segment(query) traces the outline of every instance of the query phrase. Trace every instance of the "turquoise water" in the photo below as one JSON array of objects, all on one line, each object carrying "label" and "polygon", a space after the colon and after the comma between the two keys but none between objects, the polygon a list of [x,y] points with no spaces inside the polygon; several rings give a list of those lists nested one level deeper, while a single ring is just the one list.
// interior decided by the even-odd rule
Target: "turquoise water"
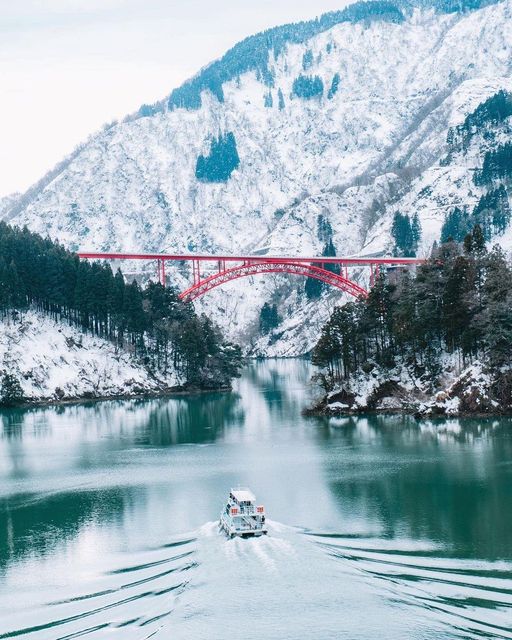
[{"label": "turquoise water", "polygon": [[[338,639],[512,638],[512,420],[417,422],[411,417],[374,416],[340,419],[304,418],[300,412],[310,399],[310,366],[302,360],[271,360],[249,364],[233,393],[143,401],[112,402],[0,413],[0,638],[123,638]],[[266,508],[271,526],[268,538],[229,541],[218,533],[216,521],[230,486],[249,485]]]}]

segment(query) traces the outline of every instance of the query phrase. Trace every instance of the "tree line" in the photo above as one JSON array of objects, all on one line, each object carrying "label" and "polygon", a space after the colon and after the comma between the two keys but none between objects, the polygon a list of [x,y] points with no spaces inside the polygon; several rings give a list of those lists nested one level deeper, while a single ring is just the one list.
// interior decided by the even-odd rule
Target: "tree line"
[{"label": "tree line", "polygon": [[498,245],[488,253],[481,228],[477,224],[460,244],[451,239],[434,247],[431,257],[413,273],[408,270],[400,270],[381,275],[367,297],[336,308],[322,329],[320,338],[312,353],[312,362],[323,370],[323,385],[330,389],[335,382],[350,378],[357,372],[377,365],[388,370],[401,362],[414,367],[415,375],[435,384],[441,372],[441,359],[444,352],[455,354],[464,366],[478,359],[500,376],[504,393],[512,388],[512,375],[502,368],[510,365],[512,357],[512,266]]},{"label": "tree line", "polygon": [[57,243],[24,229],[19,229],[0,222],[0,317],[5,318],[22,314],[26,309],[32,308],[93,335],[104,338],[129,351],[150,369],[166,373],[172,368],[191,386],[206,388],[228,385],[238,373],[241,363],[241,352],[238,346],[225,341],[219,329],[205,315],[197,316],[191,304],[180,301],[177,291],[152,282],[143,288],[134,280],[128,283],[119,269],[115,274],[107,263],[84,261]]}]

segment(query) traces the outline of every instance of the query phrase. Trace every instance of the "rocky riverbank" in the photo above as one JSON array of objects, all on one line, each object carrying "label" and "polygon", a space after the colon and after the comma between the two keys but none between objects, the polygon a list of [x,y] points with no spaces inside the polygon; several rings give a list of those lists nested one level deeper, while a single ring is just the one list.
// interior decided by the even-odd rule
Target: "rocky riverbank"
[{"label": "rocky riverbank", "polygon": [[410,369],[404,366],[385,372],[376,367],[367,373],[361,372],[355,378],[338,384],[330,391],[322,396],[305,410],[305,414],[331,416],[370,412],[394,412],[412,413],[419,417],[450,416],[498,415],[512,413],[512,369],[489,372],[478,362],[461,369],[448,359],[444,364],[443,372],[436,384],[414,375]]}]

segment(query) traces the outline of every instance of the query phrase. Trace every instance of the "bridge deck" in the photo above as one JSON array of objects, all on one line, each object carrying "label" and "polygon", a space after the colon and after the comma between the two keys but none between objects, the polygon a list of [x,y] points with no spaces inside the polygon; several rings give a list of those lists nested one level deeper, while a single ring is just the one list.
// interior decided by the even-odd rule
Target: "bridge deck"
[{"label": "bridge deck", "polygon": [[78,252],[79,257],[88,259],[123,260],[148,260],[218,262],[216,261],[229,262],[273,263],[316,263],[352,265],[356,266],[385,265],[409,265],[422,264],[426,260],[419,258],[379,257],[330,257],[318,256],[314,257],[292,256],[246,255],[229,255],[183,254],[144,253],[98,252]]}]

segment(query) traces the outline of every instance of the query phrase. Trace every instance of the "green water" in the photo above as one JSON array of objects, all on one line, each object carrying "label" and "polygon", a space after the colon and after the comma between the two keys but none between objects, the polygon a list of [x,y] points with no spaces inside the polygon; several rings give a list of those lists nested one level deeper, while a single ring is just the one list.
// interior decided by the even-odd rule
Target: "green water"
[{"label": "green water", "polygon": [[[309,364],[299,360],[270,360],[249,365],[232,393],[144,401],[112,402],[0,413],[0,638],[68,639],[81,637],[125,639],[164,638],[363,639],[512,638],[512,420],[502,419],[432,422],[397,416],[369,416],[341,419],[304,418],[300,412],[311,396]],[[270,536],[253,540],[227,540],[218,533],[216,521],[228,489],[239,484],[249,486],[267,508]]]}]

